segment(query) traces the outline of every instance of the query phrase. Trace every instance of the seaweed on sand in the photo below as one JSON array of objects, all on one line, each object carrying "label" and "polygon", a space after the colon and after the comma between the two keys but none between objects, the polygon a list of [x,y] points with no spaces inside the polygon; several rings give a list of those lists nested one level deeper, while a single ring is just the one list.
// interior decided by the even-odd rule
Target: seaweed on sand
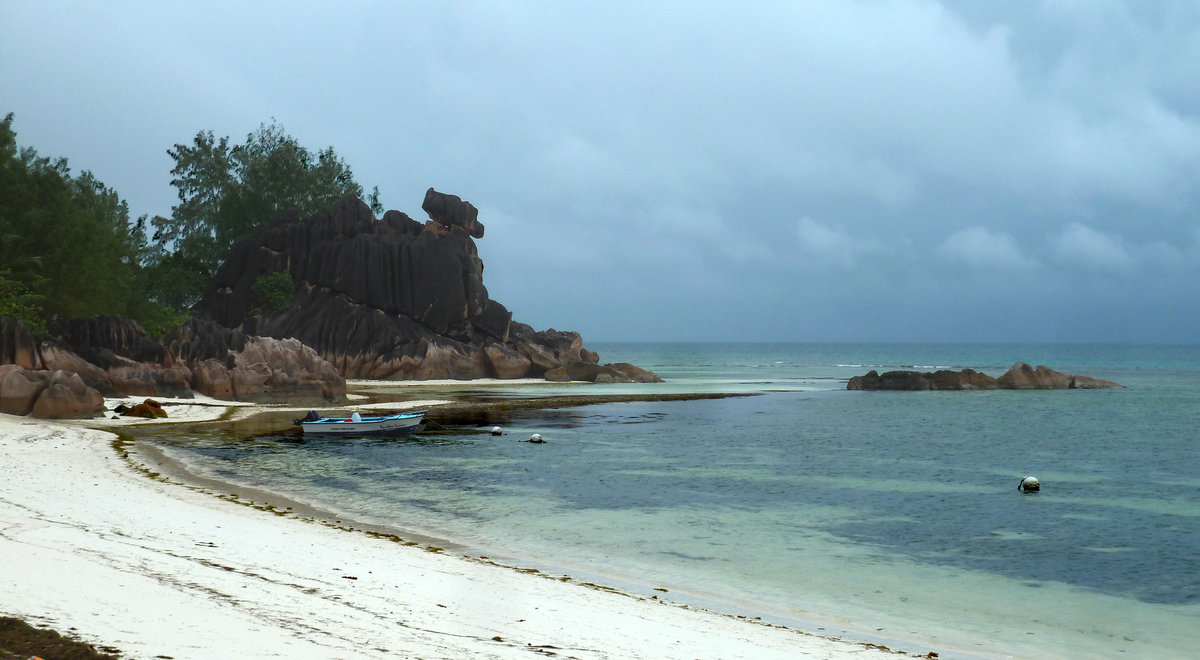
[{"label": "seaweed on sand", "polygon": [[0,617],[0,660],[24,660],[31,657],[37,657],[56,660],[119,660],[119,650],[103,646],[103,652],[88,644],[64,636],[53,630],[34,627],[19,619],[10,617]]}]

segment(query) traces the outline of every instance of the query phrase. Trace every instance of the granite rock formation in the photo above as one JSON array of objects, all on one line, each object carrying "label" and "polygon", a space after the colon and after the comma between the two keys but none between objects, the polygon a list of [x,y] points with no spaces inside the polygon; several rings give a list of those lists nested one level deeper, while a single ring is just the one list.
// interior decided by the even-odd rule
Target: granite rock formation
[{"label": "granite rock formation", "polygon": [[1023,362],[1018,362],[998,379],[970,369],[958,371],[942,370],[934,372],[922,372],[903,370],[885,372],[881,374],[873,370],[864,375],[851,378],[847,384],[847,390],[881,390],[904,391],[939,390],[995,390],[999,389],[1016,390],[1089,389],[1117,388],[1124,387],[1114,382],[1084,376],[1063,374],[1041,365],[1035,369]]},{"label": "granite rock formation", "polygon": [[[23,324],[0,317],[0,409],[1,413],[42,416],[86,416],[102,410],[103,396],[164,396],[191,397],[193,391],[216,398],[263,402],[344,402],[345,382],[335,368],[299,341],[248,336],[205,319],[192,318],[156,342],[136,322],[116,316],[100,316],[92,320],[72,319],[65,323],[52,323],[48,330],[59,335],[38,343]],[[40,398],[53,385],[60,385],[40,408]],[[65,388],[80,402],[70,401]],[[79,392],[76,379],[87,389]],[[102,407],[94,410],[97,399]]]},{"label": "granite rock formation", "polygon": [[30,412],[32,417],[48,419],[82,418],[96,416],[104,410],[104,398],[96,389],[87,386],[79,374],[67,374],[61,370],[56,370],[51,375],[45,389],[40,392]]},{"label": "granite rock formation", "polygon": [[18,364],[0,365],[0,413],[16,415],[32,415],[39,418],[52,419],[92,417],[104,410],[104,397],[95,389],[87,386],[78,374],[69,374],[62,371],[30,370]]},{"label": "granite rock formation", "polygon": [[295,339],[279,340],[268,337],[251,337],[202,318],[192,318],[162,338],[171,365],[166,371],[177,370],[181,374],[190,374],[190,387],[201,394],[219,399],[261,402],[281,402],[314,401],[341,402],[345,400],[345,381],[331,364],[320,358],[314,350]]},{"label": "granite rock formation", "polygon": [[[430,188],[421,206],[430,218],[423,224],[394,209],[376,220],[368,206],[353,196],[340,201],[327,213],[301,218],[292,211],[261,228],[254,237],[235,244],[197,308],[220,325],[250,335],[296,340],[313,349],[345,378],[394,379],[408,380],[541,377],[566,367],[572,377],[594,380],[601,375],[658,381],[651,372],[599,368],[599,355],[584,349],[578,332],[540,331],[514,321],[506,307],[489,298],[475,241],[485,234],[474,205]],[[260,276],[287,271],[295,285],[290,306],[273,310],[252,291]]]},{"label": "granite rock formation", "polygon": [[30,413],[40,394],[49,384],[51,373],[46,371],[36,371],[28,370],[23,366],[15,364],[7,364],[0,367],[0,413],[15,415],[26,415]]}]

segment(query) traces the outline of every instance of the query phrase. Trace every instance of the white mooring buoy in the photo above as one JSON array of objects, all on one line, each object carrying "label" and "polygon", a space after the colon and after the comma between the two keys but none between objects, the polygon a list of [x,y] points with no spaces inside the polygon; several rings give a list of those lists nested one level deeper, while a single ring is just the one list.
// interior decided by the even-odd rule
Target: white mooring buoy
[{"label": "white mooring buoy", "polygon": [[541,435],[535,433],[529,438],[528,442],[537,444],[544,443],[544,441]]},{"label": "white mooring buoy", "polygon": [[493,436],[498,436],[502,435],[502,429],[498,426],[493,426],[489,433]]},{"label": "white mooring buoy", "polygon": [[1040,482],[1036,477],[1030,476],[1026,476],[1021,479],[1018,488],[1019,491],[1028,493],[1033,492],[1038,492],[1040,489]]}]

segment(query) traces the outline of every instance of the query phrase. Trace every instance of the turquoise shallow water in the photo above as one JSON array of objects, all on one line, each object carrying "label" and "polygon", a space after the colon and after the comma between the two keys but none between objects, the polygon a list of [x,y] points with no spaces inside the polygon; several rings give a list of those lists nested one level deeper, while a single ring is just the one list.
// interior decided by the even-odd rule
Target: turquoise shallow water
[{"label": "turquoise shallow water", "polygon": [[[826,345],[626,345],[596,345],[604,361],[628,361],[655,370],[669,381],[663,385],[593,386],[583,391],[740,391],[760,396],[701,401],[616,404],[527,413],[503,421],[510,435],[390,440],[232,439],[218,434],[171,440],[168,450],[200,471],[277,491],[365,519],[418,529],[546,566],[651,584],[817,628],[894,640],[955,655],[1042,657],[1194,657],[1200,640],[1200,350],[1195,347]],[[844,379],[870,369],[971,367],[998,376],[1018,359],[1124,383],[1128,389],[1044,392],[845,392]],[[1045,487],[1038,495],[1020,495],[1015,486],[1024,474],[1038,475]],[[518,442],[533,431],[548,438],[544,446]]]}]

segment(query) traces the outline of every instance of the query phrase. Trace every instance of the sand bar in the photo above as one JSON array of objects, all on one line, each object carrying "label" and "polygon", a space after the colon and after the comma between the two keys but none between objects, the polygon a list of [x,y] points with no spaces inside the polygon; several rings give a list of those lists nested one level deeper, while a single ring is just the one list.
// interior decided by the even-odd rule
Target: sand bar
[{"label": "sand bar", "polygon": [[251,508],[193,488],[149,478],[133,469],[113,447],[113,434],[76,423],[52,423],[0,415],[0,612],[62,630],[76,629],[84,641],[117,647],[129,658],[469,658],[565,657],[570,658],[896,658],[894,653],[648,599],[619,594],[434,551]]}]

